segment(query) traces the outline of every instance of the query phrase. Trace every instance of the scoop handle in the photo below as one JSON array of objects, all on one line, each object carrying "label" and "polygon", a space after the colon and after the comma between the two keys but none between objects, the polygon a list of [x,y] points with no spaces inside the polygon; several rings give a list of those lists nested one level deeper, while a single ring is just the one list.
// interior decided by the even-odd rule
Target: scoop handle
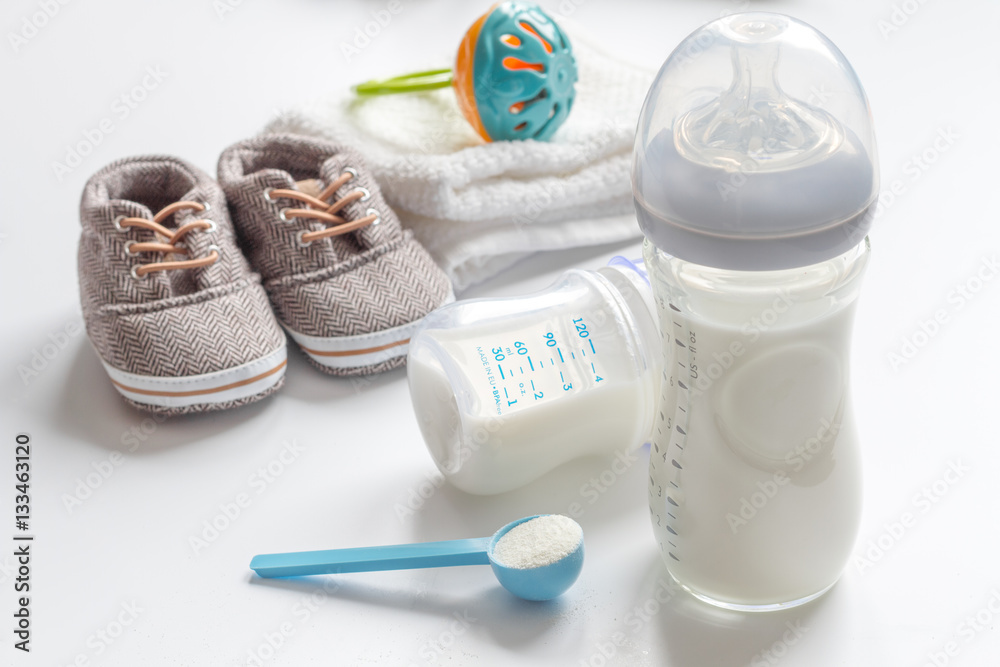
[{"label": "scoop handle", "polygon": [[249,565],[258,575],[265,578],[358,572],[489,564],[487,549],[490,538],[467,539],[385,546],[255,555]]}]

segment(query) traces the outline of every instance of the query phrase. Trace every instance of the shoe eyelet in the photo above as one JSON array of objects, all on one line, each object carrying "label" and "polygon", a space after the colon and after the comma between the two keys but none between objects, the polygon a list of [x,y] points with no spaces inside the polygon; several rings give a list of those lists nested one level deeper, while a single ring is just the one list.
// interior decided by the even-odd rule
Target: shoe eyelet
[{"label": "shoe eyelet", "polygon": [[293,219],[289,219],[286,215],[286,212],[291,209],[284,208],[279,211],[279,218],[282,222],[290,224],[294,222]]},{"label": "shoe eyelet", "polygon": [[209,254],[213,251],[218,252],[219,260],[222,256],[222,252],[219,246],[215,244],[212,244],[207,247],[207,253]]},{"label": "shoe eyelet", "polygon": [[213,220],[207,219],[203,222],[208,222],[211,226],[203,230],[206,233],[213,233],[217,231],[217,224]]},{"label": "shoe eyelet", "polygon": [[117,215],[113,220],[113,224],[115,228],[118,232],[126,232],[129,230],[121,226],[121,222],[128,216],[122,215]]},{"label": "shoe eyelet", "polygon": [[362,192],[363,196],[358,200],[361,202],[367,202],[371,198],[371,194],[369,190],[363,187],[359,187],[355,190]]},{"label": "shoe eyelet", "polygon": [[137,272],[138,268],[140,268],[140,265],[133,265],[130,269],[130,274],[133,279],[140,282],[145,280],[147,274],[140,276]]},{"label": "shoe eyelet", "polygon": [[308,232],[304,231],[301,231],[296,234],[296,237],[299,247],[307,247],[311,245],[313,241],[304,241],[303,238],[304,234]]},{"label": "shoe eyelet", "polygon": [[374,208],[370,208],[366,210],[366,215],[375,215],[376,219],[370,224],[374,225],[379,225],[381,221],[380,213]]},{"label": "shoe eyelet", "polygon": [[139,252],[132,252],[131,247],[137,242],[133,240],[129,240],[125,242],[124,246],[126,253],[130,256],[138,256]]},{"label": "shoe eyelet", "polygon": [[206,201],[202,203],[203,209],[199,212],[204,213],[209,211],[213,209],[212,208],[210,204]]},{"label": "shoe eyelet", "polygon": [[268,187],[263,190],[263,196],[266,201],[273,203],[275,200],[271,196],[271,192],[276,188]]},{"label": "shoe eyelet", "polygon": [[347,173],[351,175],[353,180],[358,178],[358,173],[356,169],[348,166],[343,168],[343,173]]}]

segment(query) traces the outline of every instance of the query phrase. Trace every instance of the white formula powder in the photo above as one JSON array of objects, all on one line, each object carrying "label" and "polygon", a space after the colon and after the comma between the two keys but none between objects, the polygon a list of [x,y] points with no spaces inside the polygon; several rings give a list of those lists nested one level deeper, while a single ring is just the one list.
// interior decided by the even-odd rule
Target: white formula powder
[{"label": "white formula powder", "polygon": [[582,528],[573,520],[563,515],[545,515],[527,521],[516,526],[501,537],[497,542],[493,551],[493,559],[502,566],[517,569],[527,569],[545,566],[557,562],[577,549],[583,538]]}]

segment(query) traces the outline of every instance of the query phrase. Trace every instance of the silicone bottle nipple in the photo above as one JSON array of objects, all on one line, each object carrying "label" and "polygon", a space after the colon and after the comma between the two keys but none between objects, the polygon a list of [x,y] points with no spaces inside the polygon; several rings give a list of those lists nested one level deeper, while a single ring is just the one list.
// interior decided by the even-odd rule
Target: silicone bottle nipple
[{"label": "silicone bottle nipple", "polygon": [[724,170],[771,171],[820,160],[837,150],[844,138],[840,123],[824,111],[785,94],[775,74],[780,57],[781,42],[777,37],[788,27],[785,17],[756,15],[729,24],[726,31],[731,39],[732,83],[719,97],[686,113],[677,120],[676,133],[678,151],[687,159]]}]

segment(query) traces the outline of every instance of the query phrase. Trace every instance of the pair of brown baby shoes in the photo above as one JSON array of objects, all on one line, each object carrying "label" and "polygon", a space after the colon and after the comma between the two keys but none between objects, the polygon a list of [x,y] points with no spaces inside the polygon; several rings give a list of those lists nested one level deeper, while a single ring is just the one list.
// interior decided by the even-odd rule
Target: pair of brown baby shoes
[{"label": "pair of brown baby shoes", "polygon": [[285,329],[318,369],[336,375],[357,375],[383,371],[404,364],[411,334],[425,314],[453,299],[449,280],[388,207],[359,155],[351,149],[319,140],[291,135],[264,135],[226,148],[219,160],[218,181],[181,159],[163,156],[128,157],[109,165],[90,178],[82,195],[79,273],[82,306],[87,332],[117,390],[137,408],[172,414],[229,408],[258,400],[283,386],[286,361]]}]

